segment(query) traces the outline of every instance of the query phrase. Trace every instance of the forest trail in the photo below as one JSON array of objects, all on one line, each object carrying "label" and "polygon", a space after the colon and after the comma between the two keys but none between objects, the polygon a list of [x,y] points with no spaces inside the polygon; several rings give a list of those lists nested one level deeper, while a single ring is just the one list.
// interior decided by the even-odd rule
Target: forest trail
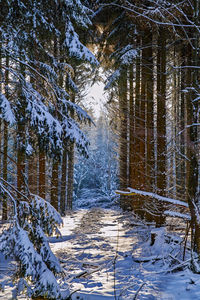
[{"label": "forest trail", "polygon": [[143,226],[141,222],[134,220],[128,212],[123,214],[118,210],[94,208],[89,210],[79,210],[69,213],[64,219],[64,225],[61,230],[63,237],[56,240],[55,238],[51,238],[51,247],[61,261],[66,274],[64,281],[70,283],[72,291],[80,290],[78,293],[74,294],[73,299],[133,299],[138,289],[145,283],[141,290],[139,299],[162,299],[160,275],[154,274],[152,278],[152,273],[144,269],[142,263],[138,264],[133,261],[133,255],[137,257],[142,253],[142,242],[148,240],[148,231],[145,225]]},{"label": "forest trail", "polygon": [[[178,236],[174,243],[164,243],[164,234],[160,236],[160,240],[153,246],[150,245],[150,235],[155,226],[144,224],[133,216],[133,212],[123,212],[118,209],[90,208],[92,209],[78,209],[74,211],[69,211],[63,219],[64,224],[61,230],[62,236],[58,238],[52,237],[49,239],[52,250],[56,254],[60,261],[64,271],[60,284],[63,290],[69,286],[71,292],[75,292],[72,296],[72,300],[133,300],[139,288],[141,288],[138,294],[137,300],[180,300],[200,299],[199,281],[199,275],[195,275],[187,269],[176,273],[168,272],[171,267],[170,262],[169,255],[175,256],[180,250],[180,244],[177,244]],[[0,264],[0,279],[6,280],[6,274],[10,276],[14,266],[12,261],[8,270],[5,269],[6,266]],[[7,287],[4,293],[0,293],[0,300],[6,300],[12,299],[11,292],[12,288]],[[25,296],[21,296],[17,299],[27,299]]]},{"label": "forest trail", "polygon": [[76,290],[80,289],[80,294],[88,294],[87,299],[98,299],[97,295],[102,299],[114,299],[116,293],[118,299],[119,295],[125,296],[125,294],[134,295],[134,290],[138,288],[138,284],[142,283],[141,279],[133,280],[132,271],[131,255],[133,247],[137,242],[137,236],[128,231],[128,222],[118,211],[95,208],[90,210],[79,210],[68,214],[64,219],[64,226],[61,230],[63,236],[60,240],[52,239],[51,247],[56,254],[61,260],[67,276],[66,281],[71,283],[72,290]]}]

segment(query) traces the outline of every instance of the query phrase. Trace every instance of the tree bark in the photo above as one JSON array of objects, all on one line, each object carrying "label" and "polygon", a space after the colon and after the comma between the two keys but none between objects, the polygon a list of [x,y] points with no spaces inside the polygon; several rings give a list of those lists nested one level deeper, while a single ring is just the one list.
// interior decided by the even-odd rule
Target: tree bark
[{"label": "tree bark", "polygon": [[61,214],[65,214],[66,206],[66,194],[67,188],[66,190],[67,173],[67,146],[65,142],[62,158],[62,164],[61,187],[60,205],[60,208]]},{"label": "tree bark", "polygon": [[120,172],[120,176],[119,174],[120,180],[120,188],[123,189],[127,187],[128,181],[128,164],[127,160],[128,154],[128,143],[127,139],[128,125],[127,119],[128,117],[128,113],[127,92],[127,69],[124,69],[120,77],[119,82],[119,98],[120,118],[120,132],[119,145],[120,143],[119,150],[119,161],[120,167],[119,165]]},{"label": "tree bark", "polygon": [[73,189],[74,179],[74,145],[75,147],[74,142],[71,142],[70,147],[69,145],[68,158],[68,168],[67,173],[68,177],[67,186],[67,209],[70,209],[70,211],[73,207],[73,193],[74,187]]},{"label": "tree bark", "polygon": [[146,63],[146,86],[147,84],[146,91],[147,110],[146,117],[146,131],[147,135],[146,140],[146,145],[147,150],[146,159],[146,168],[147,184],[147,188],[149,192],[153,191],[155,187],[155,164],[154,143],[154,97],[153,93],[154,89],[154,76],[153,72],[154,66],[153,60],[152,37],[152,33],[150,33],[147,37]]},{"label": "tree bark", "polygon": [[43,198],[44,200],[46,197],[46,158],[45,151],[41,148],[39,148],[39,196]]},{"label": "tree bark", "polygon": [[[6,182],[8,178],[8,138],[8,125],[6,121],[4,121],[3,124],[4,124],[3,141],[4,142],[3,147],[3,178]],[[8,100],[9,98],[9,92],[8,88],[9,84],[9,70],[8,72],[9,66],[9,58],[7,55],[6,59],[6,63],[5,80],[5,95]],[[7,201],[7,197],[5,194],[3,197],[2,218],[2,220],[7,220],[8,216]]]},{"label": "tree bark", "polygon": [[130,187],[134,187],[135,178],[135,174],[134,170],[135,168],[134,161],[134,157],[135,135],[134,116],[134,96],[133,79],[134,81],[133,74],[133,64],[131,64],[129,68],[129,185]]},{"label": "tree bark", "polygon": [[57,157],[54,157],[52,163],[52,169],[51,186],[51,203],[53,207],[57,210],[59,209],[58,204],[58,179],[59,167],[59,163],[58,159],[55,158]]},{"label": "tree bark", "polygon": [[[157,192],[159,195],[166,196],[166,38],[165,29],[159,29],[158,41],[157,64]],[[160,215],[156,221],[158,226],[163,224],[165,220],[163,213],[164,207],[160,204]]]}]

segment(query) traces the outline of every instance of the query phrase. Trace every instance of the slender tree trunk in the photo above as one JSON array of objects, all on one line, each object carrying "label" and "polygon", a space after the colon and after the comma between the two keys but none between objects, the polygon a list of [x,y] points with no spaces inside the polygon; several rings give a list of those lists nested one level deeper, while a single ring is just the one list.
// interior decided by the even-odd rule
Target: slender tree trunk
[{"label": "slender tree trunk", "polygon": [[25,135],[25,124],[22,122],[18,121],[17,130],[17,145],[18,143],[17,152],[17,189],[22,192],[25,192],[25,181],[24,183],[25,177],[25,153],[24,149]]},{"label": "slender tree trunk", "polygon": [[[25,144],[26,136],[25,131],[26,133],[25,126],[25,114],[26,100],[22,94],[22,91],[20,86],[18,93],[18,101],[19,101],[18,106],[18,110],[17,131],[17,189],[22,192],[25,192]],[[23,64],[20,64],[20,70],[24,77],[25,75],[25,69]]]},{"label": "slender tree trunk", "polygon": [[125,69],[121,75],[119,82],[119,97],[120,117],[120,139],[119,141],[120,145],[119,156],[120,168],[119,166],[120,172],[120,188],[123,189],[127,187],[128,181],[128,164],[127,160],[128,154],[128,147],[127,136],[128,124],[127,120],[128,114],[127,93],[127,69]]},{"label": "slender tree trunk", "polygon": [[140,154],[139,150],[140,140],[139,134],[140,128],[140,122],[139,124],[140,116],[140,96],[141,76],[141,62],[139,57],[137,58],[136,59],[136,73],[135,92],[135,121],[134,136],[135,134],[134,141],[135,139],[134,148],[134,176],[135,177],[131,178],[132,182],[131,187],[138,189],[140,189],[140,177],[139,168]]},{"label": "slender tree trunk", "polygon": [[59,162],[54,156],[52,164],[52,171],[51,188],[51,203],[56,210],[58,210],[58,178],[59,166]]},{"label": "slender tree trunk", "polygon": [[[157,193],[163,196],[167,195],[166,194],[166,38],[165,29],[159,29],[158,43],[157,64]],[[163,215],[163,208],[160,204],[160,212],[161,212],[160,216],[157,220],[157,225],[162,225],[165,219]]]},{"label": "slender tree trunk", "polygon": [[[2,150],[2,121],[0,118],[0,150],[1,152]],[[2,94],[3,86],[3,78],[1,72],[0,73],[0,94]],[[0,151],[0,170],[1,174],[0,173],[1,177],[3,173],[2,172],[2,154]],[[2,59],[1,46],[1,42],[0,44],[0,72],[2,69]],[[3,207],[3,202],[1,198],[0,202],[0,206],[1,204]],[[0,36],[1,38],[1,34]]]},{"label": "slender tree trunk", "polygon": [[[190,125],[188,132],[188,152],[187,154],[190,161],[189,169],[188,182],[188,203],[190,211],[191,217],[191,245],[192,251],[198,254],[198,263],[200,266],[200,261],[199,257],[200,251],[200,221],[199,223],[200,215],[199,203],[200,199],[200,193],[198,193],[198,157],[199,153],[198,130],[198,126],[195,126],[198,120],[199,116],[199,106],[198,101],[192,101],[197,97],[196,93],[192,92],[191,94],[191,98],[187,98],[188,102],[187,103],[188,125]],[[197,30],[192,33],[194,44],[192,51],[192,65],[196,67],[192,69],[191,81],[191,86],[199,91],[199,66],[200,62],[199,55],[199,33]],[[200,26],[199,5],[199,1],[195,0],[194,5],[194,21],[197,26]],[[200,272],[200,267],[197,268],[197,264],[193,262],[194,271]]]},{"label": "slender tree trunk", "polygon": [[72,209],[73,205],[73,195],[74,173],[74,144],[72,141],[69,147],[68,158],[68,173],[67,190],[67,209]]},{"label": "slender tree trunk", "polygon": [[[64,147],[62,155],[61,177],[61,185],[60,190],[61,188],[60,195],[60,210],[61,214],[65,215],[66,206],[67,200],[66,202],[67,190],[67,162],[68,164],[67,157],[68,156],[67,149],[67,142],[65,139],[63,143],[64,144],[63,148]],[[64,55],[62,52],[62,47],[64,40],[64,36],[61,36],[60,39],[60,48],[59,46],[60,54],[60,63],[63,63],[64,61]],[[63,72],[60,72],[59,77],[59,86],[63,88],[64,88],[64,83]]]},{"label": "slender tree trunk", "polygon": [[61,188],[60,205],[60,210],[62,214],[65,214],[66,206],[66,195],[67,187],[66,189],[67,173],[67,147],[66,142],[65,144],[62,157],[62,167],[61,184]]},{"label": "slender tree trunk", "polygon": [[[3,145],[3,178],[6,182],[8,178],[8,138],[8,125],[6,121],[4,121],[4,125],[3,140],[4,144]],[[5,80],[5,95],[8,100],[9,98],[9,92],[8,88],[9,84],[9,70],[8,72],[9,66],[9,58],[7,55],[6,59],[6,63]],[[8,216],[7,205],[7,198],[5,194],[3,197],[2,220],[7,220]]]},{"label": "slender tree trunk", "polygon": [[140,177],[140,189],[145,190],[146,188],[146,169],[145,171],[146,153],[145,149],[146,141],[146,132],[145,134],[146,128],[146,93],[147,73],[147,60],[146,62],[147,56],[147,52],[146,37],[142,37],[142,56],[141,77],[141,84],[140,105],[140,112],[139,123],[140,127],[139,132],[140,132],[139,137],[140,139],[139,143],[140,147],[139,155],[140,153],[140,163],[139,167]]},{"label": "slender tree trunk", "polygon": [[[4,125],[3,140],[4,141],[3,148],[3,178],[6,182],[8,178],[8,171],[7,173],[8,164],[7,160],[8,154],[8,125],[6,121],[4,121]],[[7,220],[8,215],[7,206],[7,198],[5,194],[3,197],[2,218],[2,220]]]},{"label": "slender tree trunk", "polygon": [[[74,164],[75,148],[75,144],[74,142],[70,142],[68,150],[68,161],[67,178],[67,209],[72,209],[73,205],[73,200],[74,182]],[[73,93],[71,97],[71,100],[74,104],[75,102],[75,93]],[[72,110],[71,114],[71,117],[74,118],[74,112]]]},{"label": "slender tree trunk", "polygon": [[153,96],[154,84],[154,80],[153,67],[154,69],[153,60],[152,38],[152,36],[151,32],[147,37],[146,63],[146,86],[147,84],[146,91],[147,107],[146,122],[146,126],[147,136],[146,141],[147,145],[146,164],[147,181],[148,185],[148,191],[153,191],[155,186],[155,164],[154,143],[154,101]]},{"label": "slender tree trunk", "polygon": [[[33,156],[29,157],[28,164],[28,179],[29,189],[32,194],[38,194],[38,157],[35,155],[31,155]],[[42,197],[40,194],[39,195]]]},{"label": "slender tree trunk", "polygon": [[[53,155],[52,162],[52,171],[51,188],[51,203],[54,207],[57,211],[58,209],[58,195],[59,173],[59,160],[57,156],[55,155]],[[58,55],[58,41],[56,37],[54,40],[54,55],[57,59]]]},{"label": "slender tree trunk", "polygon": [[135,170],[134,159],[134,152],[135,140],[134,135],[135,135],[134,116],[134,97],[133,78],[133,64],[131,64],[129,70],[129,92],[130,96],[129,97],[129,185],[130,187],[134,187],[135,175],[134,168]]},{"label": "slender tree trunk", "polygon": [[43,151],[43,146],[42,148],[39,148],[39,196],[43,198],[44,200],[46,197],[46,157],[44,149]]}]

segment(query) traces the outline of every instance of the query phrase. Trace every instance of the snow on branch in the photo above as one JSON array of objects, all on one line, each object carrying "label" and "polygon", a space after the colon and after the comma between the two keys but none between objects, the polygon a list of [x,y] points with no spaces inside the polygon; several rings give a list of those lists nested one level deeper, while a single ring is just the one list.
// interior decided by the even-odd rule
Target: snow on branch
[{"label": "snow on branch", "polygon": [[184,219],[190,221],[191,219],[190,215],[186,214],[183,214],[178,212],[166,210],[165,212],[164,210],[164,214],[167,216],[176,217]]},{"label": "snow on branch", "polygon": [[180,205],[188,208],[188,204],[185,202],[171,198],[161,196],[155,193],[147,192],[141,190],[137,190],[129,187],[127,191],[116,190],[116,192],[117,194],[126,195],[128,196],[129,195],[132,193],[140,195],[146,196],[157,199],[158,200],[163,202],[170,203],[176,205]]},{"label": "snow on branch", "polygon": [[[19,293],[26,291],[28,297],[44,296],[50,299],[62,299],[62,294],[55,275],[62,272],[59,261],[55,255],[53,254],[49,245],[48,236],[52,235],[53,233],[60,234],[57,226],[62,224],[62,220],[59,214],[52,205],[40,197],[31,193],[29,201],[22,201],[18,202],[18,206],[15,206],[16,213],[8,228],[4,230],[0,238],[0,251],[6,256],[14,257],[19,263],[17,273],[15,274],[16,284],[15,296],[17,297]],[[8,195],[15,203],[16,201],[10,192]],[[5,189],[2,184],[1,188],[5,191]],[[69,295],[69,290],[64,291]]]},{"label": "snow on branch", "polygon": [[[129,12],[131,12],[140,17],[142,17],[155,24],[160,25],[170,26],[174,27],[189,28],[199,29],[200,27],[200,26],[197,25],[193,23],[189,19],[189,23],[191,24],[185,24],[174,22],[170,22],[160,21],[155,19],[146,13],[145,13],[142,11],[137,10],[138,8],[137,6],[133,7],[134,6],[130,7],[124,5],[115,3],[116,2],[113,2],[109,3],[105,3],[99,4],[102,6],[100,7],[113,6],[118,7],[123,9]],[[151,12],[153,12],[152,10]],[[155,14],[155,11],[154,12]]]},{"label": "snow on branch", "polygon": [[13,125],[16,123],[16,119],[13,111],[11,107],[10,103],[4,95],[0,93],[0,118],[2,118],[12,126]]},{"label": "snow on branch", "polygon": [[92,64],[97,66],[99,63],[95,57],[86,46],[85,46],[80,42],[78,34],[76,33],[72,24],[70,20],[68,20],[68,22],[66,26],[65,38],[65,42],[64,43],[67,48],[69,52],[70,57],[74,57],[82,61],[86,61]]},{"label": "snow on branch", "polygon": [[110,88],[115,84],[116,80],[118,80],[120,76],[121,72],[121,69],[117,69],[112,75],[108,77],[106,86],[103,88],[106,90]]}]

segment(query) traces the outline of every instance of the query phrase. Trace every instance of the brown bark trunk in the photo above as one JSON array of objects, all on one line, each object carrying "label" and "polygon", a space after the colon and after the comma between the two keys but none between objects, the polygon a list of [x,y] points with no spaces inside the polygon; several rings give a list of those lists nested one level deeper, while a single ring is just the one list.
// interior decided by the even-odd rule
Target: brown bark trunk
[{"label": "brown bark trunk", "polygon": [[[4,121],[4,125],[3,140],[4,144],[3,145],[3,178],[6,182],[8,178],[8,160],[7,162],[8,156],[8,125],[6,121]],[[9,81],[9,70],[8,72],[9,66],[9,58],[7,55],[6,59],[6,63],[5,80],[5,95],[8,100],[9,98],[9,93],[8,89]],[[3,196],[2,211],[2,220],[7,220],[8,216],[7,201],[7,196],[5,195]]]},{"label": "brown bark trunk", "polygon": [[[18,93],[18,102],[19,100],[18,109],[17,132],[17,189],[21,192],[25,193],[25,156],[26,158],[25,151],[25,139],[26,141],[25,134],[26,131],[25,126],[25,114],[26,100],[23,95],[22,93],[22,89],[20,86]],[[20,70],[23,76],[25,77],[25,68],[23,64],[20,64]]]},{"label": "brown bark trunk", "polygon": [[25,133],[25,127],[24,123],[19,122],[17,126],[17,140],[18,144],[17,153],[17,189],[21,192],[25,192],[25,153],[24,149]]},{"label": "brown bark trunk", "polygon": [[135,130],[134,132],[135,136],[134,141],[135,139],[134,148],[134,177],[131,179],[133,180],[131,186],[132,187],[138,189],[140,188],[140,183],[139,164],[140,159],[139,144],[140,140],[139,137],[140,123],[139,125],[140,109],[140,96],[141,76],[141,62],[139,57],[137,58],[136,59],[136,73],[135,92]]},{"label": "brown bark trunk", "polygon": [[[165,29],[159,29],[158,43],[157,64],[157,192],[159,195],[166,196],[166,38]],[[159,217],[156,220],[158,226],[163,224],[165,220],[163,213],[164,208],[161,204],[159,209],[161,213]]]},{"label": "brown bark trunk", "polygon": [[128,165],[127,160],[128,154],[127,133],[128,128],[127,125],[128,125],[127,120],[128,114],[127,93],[127,70],[125,69],[122,73],[119,82],[119,98],[120,118],[120,137],[119,144],[120,142],[119,151],[119,157],[120,167],[119,165],[120,173],[120,188],[123,189],[127,187],[128,181]]},{"label": "brown bark trunk", "polygon": [[[190,211],[191,217],[191,249],[199,255],[200,253],[200,224],[199,220],[200,216],[199,202],[200,198],[200,194],[197,193],[198,187],[198,157],[199,153],[198,130],[198,126],[192,125],[197,123],[199,117],[198,112],[199,106],[197,101],[193,101],[197,95],[192,91],[189,98],[187,96],[187,107],[188,125],[190,126],[188,131],[187,146],[187,155],[190,161],[188,171],[189,171],[188,178],[188,203]],[[198,33],[194,33],[193,35],[195,47],[192,49],[191,54],[192,66],[197,66],[197,68],[193,68],[191,75],[191,81],[190,86],[191,86],[198,90],[199,86],[199,37]],[[199,272],[194,264],[193,266],[194,270]],[[198,257],[198,262],[200,265],[200,261]],[[198,4],[196,0],[197,10]]]},{"label": "brown bark trunk", "polygon": [[146,164],[147,184],[147,188],[150,192],[154,190],[155,184],[155,164],[154,143],[154,105],[153,92],[154,88],[153,69],[154,68],[153,61],[152,37],[152,36],[151,32],[147,38],[147,43],[148,47],[146,53],[147,66],[146,69],[146,86],[147,84],[146,93],[147,105],[146,124],[146,128],[147,136],[146,141],[147,147]]},{"label": "brown bark trunk", "polygon": [[141,77],[141,86],[140,103],[140,107],[139,124],[140,128],[139,129],[139,142],[140,148],[139,152],[140,158],[139,162],[140,182],[140,189],[145,191],[146,187],[146,175],[145,166],[146,156],[145,152],[146,136],[145,132],[146,126],[146,90],[147,70],[146,60],[147,58],[147,52],[146,37],[142,37],[142,56]]},{"label": "brown bark trunk", "polygon": [[60,210],[63,215],[65,214],[66,206],[66,189],[67,173],[67,146],[65,143],[62,158],[62,167],[61,184],[61,188],[60,205]]},{"label": "brown bark trunk", "polygon": [[58,210],[58,179],[59,165],[59,161],[55,158],[53,158],[52,166],[52,170],[51,187],[51,203],[53,207],[57,210]]},{"label": "brown bark trunk", "polygon": [[135,135],[134,116],[134,98],[133,93],[134,95],[133,80],[133,64],[131,64],[129,70],[129,92],[130,96],[129,97],[129,185],[130,187],[134,187],[135,183],[135,175],[134,168],[135,170],[134,159],[134,151],[135,141],[134,137]]},{"label": "brown bark trunk", "polygon": [[[7,163],[8,149],[8,126],[7,122],[4,121],[4,125],[3,140],[4,141],[3,148],[3,178],[6,182],[8,178],[8,174],[7,170],[8,166],[7,167],[8,161]],[[8,216],[7,205],[7,198],[5,194],[3,197],[2,216],[2,220],[7,220]]]},{"label": "brown bark trunk", "polygon": [[68,173],[67,190],[67,209],[72,209],[73,205],[73,195],[74,173],[74,143],[71,143],[70,147],[69,145],[68,160]]},{"label": "brown bark trunk", "polygon": [[38,194],[38,157],[36,156],[30,156],[28,162],[28,181],[30,193],[34,194]]},{"label": "brown bark trunk", "polygon": [[46,158],[45,151],[43,149],[39,149],[39,196],[43,198],[44,200],[46,197]]}]

